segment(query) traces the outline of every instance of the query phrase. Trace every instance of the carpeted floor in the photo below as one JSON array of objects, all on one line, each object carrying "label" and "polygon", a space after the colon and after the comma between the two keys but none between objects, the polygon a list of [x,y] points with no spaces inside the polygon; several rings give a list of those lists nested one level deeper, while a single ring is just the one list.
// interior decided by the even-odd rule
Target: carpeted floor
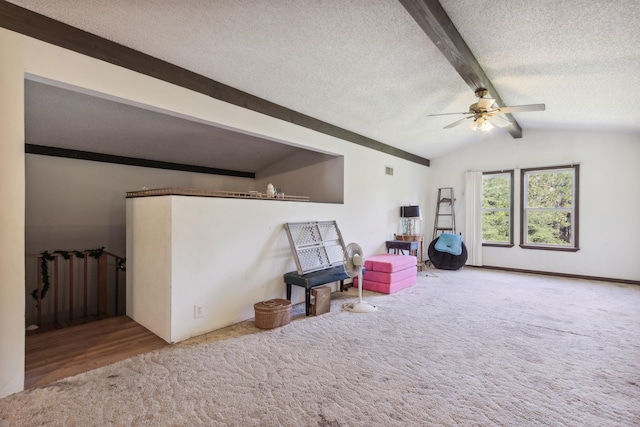
[{"label": "carpeted floor", "polygon": [[457,271],[430,270],[420,273],[418,285],[392,295],[366,293],[366,300],[380,306],[376,313],[356,314],[341,311],[342,303],[355,300],[356,291],[332,294],[331,313],[305,319],[302,306],[294,306],[294,318],[288,326],[263,332],[247,322],[172,346],[0,400],[0,426],[66,425],[71,426],[395,426],[640,426],[640,286],[565,279],[467,268]]}]

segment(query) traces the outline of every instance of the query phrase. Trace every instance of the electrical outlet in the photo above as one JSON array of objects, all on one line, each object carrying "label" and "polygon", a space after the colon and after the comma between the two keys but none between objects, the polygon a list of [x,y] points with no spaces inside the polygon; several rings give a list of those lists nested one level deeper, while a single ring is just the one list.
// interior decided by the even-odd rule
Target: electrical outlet
[{"label": "electrical outlet", "polygon": [[204,316],[204,310],[202,305],[194,305],[194,318],[200,318]]}]

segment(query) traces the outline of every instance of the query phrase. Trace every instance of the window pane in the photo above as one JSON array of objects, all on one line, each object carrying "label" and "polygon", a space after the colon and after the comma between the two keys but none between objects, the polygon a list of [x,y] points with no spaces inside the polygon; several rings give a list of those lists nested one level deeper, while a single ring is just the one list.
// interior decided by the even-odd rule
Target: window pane
[{"label": "window pane", "polygon": [[557,245],[567,245],[571,244],[571,213],[564,211],[557,211],[553,212],[545,211],[528,211],[528,220],[527,243],[531,243]]},{"label": "window pane", "polygon": [[483,212],[482,223],[482,231],[483,241],[487,242],[510,243],[510,237],[509,211],[495,211],[493,212]]},{"label": "window pane", "polygon": [[532,173],[528,175],[528,182],[527,203],[529,208],[570,208],[572,205],[573,181],[573,171],[560,171],[558,172]]},{"label": "window pane", "polygon": [[491,173],[487,173],[483,176],[482,189],[482,237],[483,243],[491,243],[511,245],[513,243],[511,219],[512,211],[512,203],[511,198],[513,193],[512,184],[512,179],[513,173],[511,172]]},{"label": "window pane", "polygon": [[487,175],[483,177],[483,184],[482,205],[483,209],[505,208],[509,208],[510,204],[510,175],[499,175],[495,176]]}]

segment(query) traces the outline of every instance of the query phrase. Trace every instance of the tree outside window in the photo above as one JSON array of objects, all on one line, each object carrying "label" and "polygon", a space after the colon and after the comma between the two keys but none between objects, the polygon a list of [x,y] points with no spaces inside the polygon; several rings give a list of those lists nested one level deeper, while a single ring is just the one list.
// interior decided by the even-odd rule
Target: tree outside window
[{"label": "tree outside window", "polygon": [[513,246],[513,209],[512,205],[513,193],[513,170],[505,172],[504,171],[496,172],[487,172],[483,173],[482,189],[482,232],[483,246]]},{"label": "tree outside window", "polygon": [[521,170],[521,203],[522,211],[521,248],[564,250],[578,251],[578,187],[579,165],[551,168],[527,169]]}]

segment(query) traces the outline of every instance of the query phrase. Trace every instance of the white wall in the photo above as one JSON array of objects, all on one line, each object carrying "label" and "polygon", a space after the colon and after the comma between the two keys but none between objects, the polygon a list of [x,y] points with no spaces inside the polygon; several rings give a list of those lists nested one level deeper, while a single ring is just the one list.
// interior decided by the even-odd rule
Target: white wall
[{"label": "white wall", "polygon": [[[0,154],[3,194],[0,210],[2,231],[0,245],[3,280],[0,290],[0,397],[22,390],[24,375],[24,260],[25,248],[24,207],[25,181],[23,72],[194,117],[301,145],[319,151],[335,153],[345,157],[344,205],[332,205],[345,220],[339,224],[346,241],[359,241],[368,253],[384,251],[384,243],[397,229],[399,205],[406,204],[425,204],[426,187],[430,173],[428,168],[374,151],[304,128],[244,109],[90,58],[4,30],[0,28],[0,85],[2,89]],[[307,209],[299,212],[299,221],[335,218],[319,217],[335,213],[320,211],[318,203],[309,203]],[[237,248],[253,244],[253,236],[243,235],[236,239]],[[385,166],[395,167],[396,174],[392,178],[383,174]],[[255,283],[258,291],[265,283]],[[255,220],[260,222],[260,214],[256,211]]]},{"label": "white wall", "polygon": [[300,151],[256,173],[256,184],[261,192],[266,192],[267,185],[271,183],[285,194],[304,196],[309,196],[309,200],[334,203],[342,203],[344,199],[344,174],[348,172],[344,171],[344,159],[340,156],[334,156],[307,151]]},{"label": "white wall", "polygon": [[24,189],[24,95],[22,67],[18,42],[12,34],[0,29],[0,108],[0,193],[2,198],[0,202],[0,285],[0,397],[22,390],[24,382],[25,309],[24,288]]},{"label": "white wall", "polygon": [[[464,171],[490,171],[580,163],[579,216],[579,252],[564,252],[522,249],[517,246],[520,242],[519,188],[520,170],[515,171],[515,205],[514,242],[516,246],[512,248],[483,247],[483,265],[640,281],[640,222],[637,217],[640,210],[640,192],[638,187],[640,180],[640,135],[597,132],[529,131],[525,129],[523,139],[512,139],[506,132],[496,133],[492,138],[479,141],[470,148],[432,160],[432,179],[429,185],[429,206],[434,206],[438,187],[455,186],[457,202],[456,206],[458,231],[464,233]],[[433,225],[435,209],[426,220]]]}]

